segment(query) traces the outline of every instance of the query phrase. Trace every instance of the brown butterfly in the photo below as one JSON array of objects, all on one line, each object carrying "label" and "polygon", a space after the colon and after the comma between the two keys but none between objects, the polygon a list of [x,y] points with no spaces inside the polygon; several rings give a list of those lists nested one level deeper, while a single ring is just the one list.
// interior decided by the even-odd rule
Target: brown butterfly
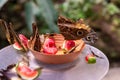
[{"label": "brown butterfly", "polygon": [[77,21],[76,22],[70,19],[66,18],[62,16],[59,16],[58,19],[58,25],[60,32],[65,38],[67,40],[75,40],[80,39],[86,37],[89,32],[90,32],[91,28],[87,25],[85,25],[82,19],[81,19]]},{"label": "brown butterfly", "polygon": [[40,37],[38,31],[38,29],[36,23],[33,23],[32,26],[33,32],[32,36],[33,35],[30,40],[31,41],[31,45],[32,49],[33,49],[40,52],[41,48],[41,42]]},{"label": "brown butterfly", "polygon": [[7,24],[6,21],[0,19],[0,23],[4,26],[7,39],[8,40],[10,44],[14,44],[15,42],[19,42],[18,43],[23,49],[23,51],[27,51],[28,50],[24,45],[16,33],[13,29],[13,24],[11,23]]}]

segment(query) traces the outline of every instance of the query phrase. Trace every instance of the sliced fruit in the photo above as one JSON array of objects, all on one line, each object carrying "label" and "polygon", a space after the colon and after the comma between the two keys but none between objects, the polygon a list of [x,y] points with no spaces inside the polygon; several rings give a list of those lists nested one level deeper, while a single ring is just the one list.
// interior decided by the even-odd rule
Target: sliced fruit
[{"label": "sliced fruit", "polygon": [[58,50],[57,49],[56,44],[55,46],[55,42],[53,38],[47,38],[44,43],[43,46],[43,52],[47,54],[56,54]]},{"label": "sliced fruit", "polygon": [[60,49],[62,50],[57,50],[59,51],[55,54],[58,55],[63,55],[67,53],[68,52],[64,49]]},{"label": "sliced fruit", "polygon": [[27,37],[22,34],[19,34],[19,37],[23,44],[27,47],[28,40]]},{"label": "sliced fruit", "polygon": [[87,63],[89,64],[93,64],[96,63],[96,57],[92,54],[88,54],[85,58]]},{"label": "sliced fruit", "polygon": [[49,54],[56,54],[57,52],[57,48],[55,47],[50,48],[48,47],[44,47],[43,50],[44,53]]},{"label": "sliced fruit", "polygon": [[[24,45],[27,49],[27,47],[28,40],[23,34],[19,34],[19,37],[21,41]],[[23,49],[18,42],[15,42],[13,45],[14,48],[18,50],[23,50]]]},{"label": "sliced fruit", "polygon": [[55,42],[56,41],[52,38],[47,38],[44,43],[44,46],[49,47],[56,47]]},{"label": "sliced fruit", "polygon": [[15,42],[13,45],[14,48],[18,50],[22,50],[22,47],[17,43],[19,42]]},{"label": "sliced fruit", "polygon": [[23,79],[28,80],[33,80],[39,76],[41,72],[41,69],[40,68],[36,69],[34,69],[34,70],[28,67],[29,66],[23,63],[19,62],[16,66],[16,71],[19,76]]},{"label": "sliced fruit", "polygon": [[72,49],[75,45],[75,44],[74,40],[68,40],[63,43],[63,48],[68,51],[68,50]]}]

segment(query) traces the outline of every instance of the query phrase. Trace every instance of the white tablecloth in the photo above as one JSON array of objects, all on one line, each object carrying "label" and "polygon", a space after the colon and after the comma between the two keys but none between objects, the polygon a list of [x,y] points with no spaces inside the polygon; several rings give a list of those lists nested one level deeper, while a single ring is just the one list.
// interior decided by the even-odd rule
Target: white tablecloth
[{"label": "white tablecloth", "polygon": [[[28,54],[30,57],[30,67],[39,66],[44,67],[43,71],[42,69],[42,74],[35,80],[101,80],[107,73],[109,69],[109,62],[106,56],[99,50],[94,47],[90,46],[91,45],[86,45],[84,49],[77,60],[73,62],[67,64],[53,65],[42,63],[37,61],[29,50]],[[13,45],[6,47],[0,50],[0,69],[5,69],[8,65],[12,64],[17,63],[17,62],[21,57],[21,52],[16,50],[11,46]],[[101,57],[103,57],[103,59],[97,58],[97,62],[94,64],[87,64],[85,61],[85,56],[90,53],[89,47],[90,48],[96,53],[94,54],[96,54]]]}]

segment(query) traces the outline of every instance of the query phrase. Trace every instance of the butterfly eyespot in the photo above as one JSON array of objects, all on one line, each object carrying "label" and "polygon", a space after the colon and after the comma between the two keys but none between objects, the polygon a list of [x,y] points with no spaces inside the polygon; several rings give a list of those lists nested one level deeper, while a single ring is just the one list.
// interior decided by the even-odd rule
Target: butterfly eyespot
[{"label": "butterfly eyespot", "polygon": [[92,39],[90,38],[92,37],[88,36],[85,38],[90,41]]},{"label": "butterfly eyespot", "polygon": [[89,40],[92,38],[89,36],[86,37],[88,41]]},{"label": "butterfly eyespot", "polygon": [[83,35],[83,31],[77,31],[77,35],[79,36]]}]

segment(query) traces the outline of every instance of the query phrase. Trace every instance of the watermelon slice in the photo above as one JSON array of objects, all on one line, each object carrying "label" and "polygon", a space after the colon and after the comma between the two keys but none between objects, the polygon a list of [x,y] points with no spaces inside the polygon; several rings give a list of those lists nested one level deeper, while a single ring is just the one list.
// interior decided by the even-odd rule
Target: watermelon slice
[{"label": "watermelon slice", "polygon": [[89,64],[95,64],[96,62],[96,57],[92,54],[88,54],[85,58],[86,62]]},{"label": "watermelon slice", "polygon": [[19,34],[19,37],[23,44],[27,47],[28,40],[26,36],[22,34]]},{"label": "watermelon slice", "polygon": [[18,50],[22,50],[23,49],[19,44],[18,42],[15,42],[13,45],[14,48]]},{"label": "watermelon slice", "polygon": [[39,76],[41,72],[41,68],[33,69],[29,68],[29,66],[23,63],[19,62],[16,66],[16,71],[19,76],[23,79],[28,80],[33,80]]},{"label": "watermelon slice", "polygon": [[57,49],[56,45],[55,44],[55,40],[52,38],[47,38],[44,43],[43,46],[43,52],[46,54],[56,54],[58,50]]},{"label": "watermelon slice", "polygon": [[[19,37],[21,41],[24,45],[27,49],[27,47],[28,39],[26,38],[27,37],[22,34],[19,34]],[[21,50],[22,52],[23,49],[18,42],[15,42],[13,45],[14,48],[18,50]]]},{"label": "watermelon slice", "polygon": [[63,44],[63,49],[67,50],[65,51],[71,50],[74,46],[75,48],[75,41],[73,40],[65,40]]}]

